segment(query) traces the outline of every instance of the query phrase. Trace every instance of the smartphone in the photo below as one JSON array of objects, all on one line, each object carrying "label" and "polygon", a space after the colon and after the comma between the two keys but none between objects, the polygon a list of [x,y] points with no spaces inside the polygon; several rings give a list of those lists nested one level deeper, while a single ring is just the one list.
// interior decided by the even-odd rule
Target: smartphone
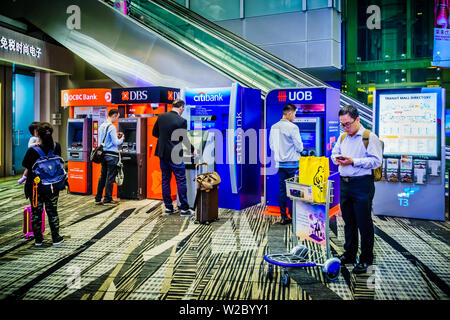
[{"label": "smartphone", "polygon": [[335,156],[335,159],[343,161],[347,159],[346,158],[341,156],[337,156],[336,158]]}]

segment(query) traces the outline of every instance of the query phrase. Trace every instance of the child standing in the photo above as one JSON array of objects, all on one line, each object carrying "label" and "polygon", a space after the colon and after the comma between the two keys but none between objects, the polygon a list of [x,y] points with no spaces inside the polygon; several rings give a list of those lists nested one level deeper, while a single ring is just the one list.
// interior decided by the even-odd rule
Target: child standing
[{"label": "child standing", "polygon": [[[36,146],[40,144],[40,139],[38,135],[38,130],[39,122],[33,122],[29,127],[29,131],[32,136],[33,137],[30,137],[28,144],[28,148],[30,148],[36,145]],[[21,184],[27,179],[28,169],[25,169],[25,170],[22,177],[18,180],[18,183]]]}]

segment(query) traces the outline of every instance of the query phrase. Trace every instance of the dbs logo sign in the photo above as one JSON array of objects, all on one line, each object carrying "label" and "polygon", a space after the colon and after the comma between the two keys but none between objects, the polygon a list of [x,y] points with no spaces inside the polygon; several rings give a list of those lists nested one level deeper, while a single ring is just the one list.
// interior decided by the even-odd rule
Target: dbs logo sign
[{"label": "dbs logo sign", "polygon": [[172,91],[168,91],[168,100],[174,100],[174,92]]},{"label": "dbs logo sign", "polygon": [[125,91],[121,93],[121,99],[124,101],[128,101],[129,99],[129,91]]}]

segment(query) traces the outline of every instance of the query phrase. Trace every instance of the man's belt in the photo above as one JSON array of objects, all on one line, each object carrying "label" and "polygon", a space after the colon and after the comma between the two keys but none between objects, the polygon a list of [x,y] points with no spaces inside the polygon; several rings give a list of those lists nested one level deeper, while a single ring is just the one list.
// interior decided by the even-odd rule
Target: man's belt
[{"label": "man's belt", "polygon": [[110,151],[104,151],[104,154],[107,155],[117,156],[118,158],[119,154],[118,152]]},{"label": "man's belt", "polygon": [[354,182],[354,181],[358,181],[366,179],[372,177],[371,175],[364,175],[362,176],[348,177],[342,176],[340,177],[341,181],[343,181],[347,183]]}]

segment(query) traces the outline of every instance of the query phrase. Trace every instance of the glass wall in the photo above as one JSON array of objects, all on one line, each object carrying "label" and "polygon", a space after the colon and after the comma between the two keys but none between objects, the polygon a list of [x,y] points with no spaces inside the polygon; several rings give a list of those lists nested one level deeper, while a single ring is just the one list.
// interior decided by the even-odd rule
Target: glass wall
[{"label": "glass wall", "polygon": [[412,8],[412,56],[417,58],[428,57],[432,56],[433,52],[433,23],[434,9],[429,0],[416,0],[411,2]]},{"label": "glass wall", "polygon": [[190,9],[200,15],[210,20],[215,21],[225,20],[232,19],[236,19],[240,18],[240,0],[229,0],[225,1],[221,0],[190,0]]},{"label": "glass wall", "polygon": [[[407,35],[406,24],[406,17],[407,1],[403,0],[358,0],[358,52],[357,56],[359,61],[379,60],[389,60],[406,58]],[[370,5],[375,5],[380,8],[381,18],[381,22],[380,29],[368,27],[368,21],[372,21],[372,14],[366,12]]]},{"label": "glass wall", "polygon": [[302,11],[302,0],[244,0],[245,16],[248,17],[276,14],[288,12],[298,11]]},{"label": "glass wall", "polygon": [[307,0],[307,10],[317,9],[326,8],[328,7],[328,0]]},{"label": "glass wall", "polygon": [[178,3],[184,6],[186,6],[186,0],[171,0]]}]

